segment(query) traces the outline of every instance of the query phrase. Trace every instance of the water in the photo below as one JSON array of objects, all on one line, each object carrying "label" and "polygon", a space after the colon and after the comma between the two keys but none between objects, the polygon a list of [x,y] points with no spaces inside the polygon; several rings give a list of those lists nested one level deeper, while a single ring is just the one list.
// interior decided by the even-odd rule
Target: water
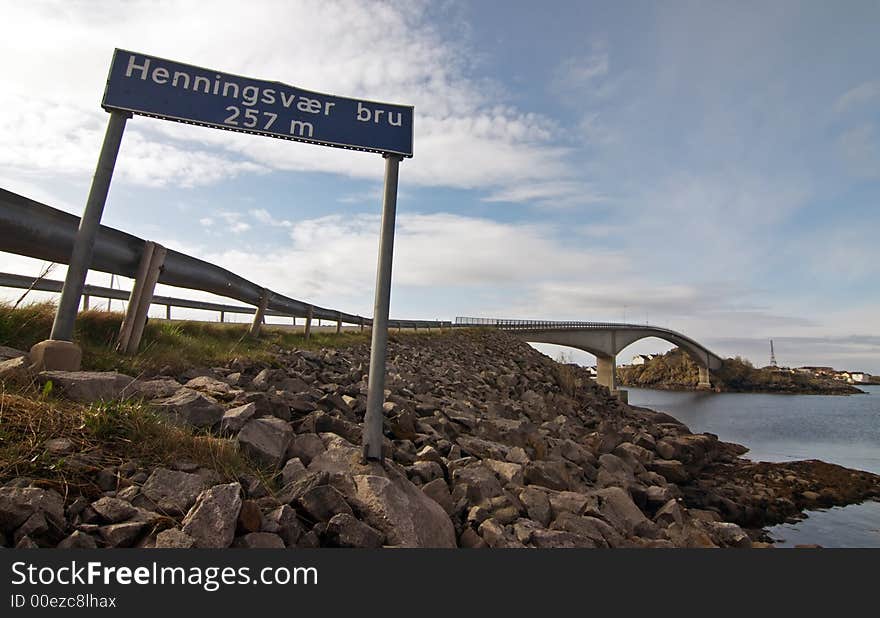
[{"label": "water", "polygon": [[[753,460],[778,462],[802,459],[816,459],[880,474],[880,386],[865,386],[868,395],[834,396],[754,394],[661,391],[627,387],[630,403],[668,413],[683,422],[694,432],[712,432],[722,440],[742,444],[751,450],[744,456]],[[799,544],[817,544],[827,547],[880,547],[880,502],[872,502],[810,512],[807,519],[796,524],[785,524],[769,528],[768,532],[783,547]]]}]

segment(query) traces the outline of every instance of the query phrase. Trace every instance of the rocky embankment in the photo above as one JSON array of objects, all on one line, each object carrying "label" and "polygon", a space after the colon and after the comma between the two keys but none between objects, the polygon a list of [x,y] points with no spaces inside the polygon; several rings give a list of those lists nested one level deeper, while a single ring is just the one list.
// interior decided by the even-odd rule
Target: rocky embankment
[{"label": "rocky embankment", "polygon": [[[844,382],[835,379],[768,367],[756,368],[741,358],[729,358],[724,360],[722,367],[712,372],[711,378],[712,388],[717,392],[835,395],[865,394],[862,390]],[[699,388],[699,367],[687,354],[676,348],[662,355],[657,356],[641,365],[618,366],[617,377],[620,385],[625,386],[665,390],[695,390]]]},{"label": "rocky embankment", "polygon": [[[228,365],[138,380],[117,374],[43,372],[35,378],[63,396],[78,401],[132,397],[144,398],[171,421],[222,434],[271,473],[263,477],[244,475],[231,483],[216,471],[183,460],[165,467],[151,467],[135,460],[94,471],[94,489],[64,496],[48,483],[26,478],[0,478],[0,544],[21,547],[539,547],[746,547],[763,545],[759,528],[797,515],[804,508],[850,503],[880,494],[880,477],[818,462],[754,463],[739,458],[747,449],[706,434],[697,434],[667,415],[623,404],[576,369],[563,366],[501,332],[461,331],[431,336],[396,336],[390,343],[385,411],[386,461],[362,463],[359,444],[366,397],[368,346],[316,352],[281,349],[275,368],[237,359]],[[73,452],[61,438],[45,445],[71,464],[88,462],[90,454]],[[28,362],[20,358],[0,364],[0,377],[24,376]]]}]

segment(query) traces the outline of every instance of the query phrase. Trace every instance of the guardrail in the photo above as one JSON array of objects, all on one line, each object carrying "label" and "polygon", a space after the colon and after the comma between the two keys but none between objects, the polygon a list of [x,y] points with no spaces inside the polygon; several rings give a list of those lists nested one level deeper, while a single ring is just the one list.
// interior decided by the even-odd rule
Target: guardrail
[{"label": "guardrail", "polygon": [[[266,315],[329,320],[348,324],[372,326],[372,319],[310,304],[264,288],[228,270],[192,256],[168,249],[158,277],[158,283],[205,292],[243,302],[254,307],[246,308],[216,304],[154,296],[153,302],[160,305],[172,300],[174,306],[254,314],[264,301]],[[0,250],[56,263],[67,263],[71,254],[80,219],[76,216],[0,188]],[[97,235],[90,269],[129,277],[136,278],[147,241],[122,231],[102,225]],[[446,321],[411,320],[389,320],[389,326],[397,328],[430,328],[449,327],[453,323]],[[86,286],[94,291],[92,295],[123,293],[126,297],[108,296],[128,300],[128,292],[104,288],[98,294],[96,286]]]},{"label": "guardrail", "polygon": [[643,324],[618,323],[614,322],[566,321],[550,321],[532,320],[465,317],[456,317],[455,326],[490,326],[505,329],[519,330],[530,329],[550,329],[554,328],[565,329],[579,328],[588,329],[592,328],[596,329],[619,328],[655,330],[674,332],[664,328]]}]

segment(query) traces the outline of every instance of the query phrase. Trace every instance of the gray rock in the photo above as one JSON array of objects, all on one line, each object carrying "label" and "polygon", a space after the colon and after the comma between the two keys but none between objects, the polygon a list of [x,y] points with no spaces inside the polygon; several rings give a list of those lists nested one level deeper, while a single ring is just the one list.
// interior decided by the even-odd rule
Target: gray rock
[{"label": "gray rock", "polygon": [[314,458],[323,453],[326,449],[323,442],[317,434],[311,433],[304,433],[292,437],[287,450],[287,454],[288,458],[298,458],[302,461],[304,465],[308,466]]},{"label": "gray rock", "polygon": [[685,511],[676,499],[670,499],[658,510],[654,517],[654,521],[662,527],[666,527],[674,523],[683,524],[685,517]]},{"label": "gray rock", "polygon": [[251,532],[235,539],[233,546],[238,548],[259,549],[285,549],[285,543],[279,535],[267,532]]},{"label": "gray rock", "polygon": [[205,548],[222,548],[229,547],[233,540],[237,520],[242,503],[241,494],[241,487],[239,483],[231,483],[223,485],[217,485],[202,492],[183,520],[183,531],[192,537],[195,541],[196,547]]},{"label": "gray rock", "polygon": [[439,504],[447,514],[451,515],[454,511],[454,505],[450,491],[446,482],[443,478],[438,478],[423,485],[421,490],[429,497]]},{"label": "gray rock", "polygon": [[335,515],[341,513],[353,515],[353,511],[340,492],[334,488],[328,485],[321,485],[308,490],[300,497],[299,502],[302,508],[316,521],[327,522]]},{"label": "gray rock", "polygon": [[244,426],[237,437],[237,442],[246,453],[258,461],[274,467],[279,467],[284,461],[293,431],[288,423],[273,417],[266,417],[249,420]]},{"label": "gray rock", "polygon": [[8,384],[25,385],[31,382],[33,376],[29,368],[30,362],[28,356],[20,356],[0,362],[0,382]]},{"label": "gray rock", "polygon": [[483,464],[487,466],[495,472],[499,479],[505,486],[509,485],[524,486],[523,466],[519,464],[488,459],[483,461]]},{"label": "gray rock", "polygon": [[263,526],[263,531],[275,533],[281,537],[287,547],[294,547],[305,532],[293,508],[288,505],[283,505],[270,512],[264,517]]},{"label": "gray rock", "polygon": [[549,525],[552,519],[551,503],[546,492],[533,487],[525,487],[519,494],[519,498],[525,507],[528,514],[529,518],[539,523],[545,527]]},{"label": "gray rock", "polygon": [[12,347],[0,345],[0,361],[4,361],[9,359],[13,359],[21,357],[27,357],[29,353]]},{"label": "gray rock", "polygon": [[53,390],[74,401],[81,402],[106,401],[120,399],[131,393],[126,391],[135,380],[133,377],[114,372],[97,372],[81,371],[77,372],[57,371],[42,371],[37,376],[37,380],[41,385],[51,381],[53,385]]},{"label": "gray rock", "polygon": [[126,392],[130,393],[132,397],[138,397],[147,400],[152,400],[170,397],[179,391],[182,387],[177,381],[169,378],[160,378],[149,380],[136,380],[127,388]]},{"label": "gray rock", "polygon": [[603,518],[616,529],[627,535],[633,535],[639,526],[650,522],[632,500],[626,491],[618,487],[609,487],[595,492],[595,496],[599,499],[600,509]]},{"label": "gray rock", "polygon": [[195,502],[199,494],[209,486],[201,475],[161,468],[156,468],[141,488],[141,493],[154,503],[160,510],[172,515],[185,514]]},{"label": "gray rock", "polygon": [[61,456],[69,454],[75,451],[76,447],[71,440],[61,437],[63,438],[56,438],[47,440],[44,444],[45,449],[51,454],[57,456]]},{"label": "gray rock", "polygon": [[668,482],[678,484],[690,481],[690,475],[681,461],[664,459],[655,459],[650,466],[651,470],[663,476]]},{"label": "gray rock", "polygon": [[241,430],[245,423],[253,417],[256,412],[256,404],[252,403],[247,404],[230,409],[224,412],[221,421],[220,431],[224,433],[235,433]]},{"label": "gray rock", "polygon": [[190,548],[195,547],[196,542],[193,538],[181,530],[176,528],[171,528],[161,532],[156,536],[155,548]]},{"label": "gray rock", "polygon": [[104,520],[111,524],[118,523],[131,519],[137,513],[137,509],[129,503],[119,499],[111,497],[103,497],[92,503],[91,506]]},{"label": "gray rock", "polygon": [[180,422],[199,428],[211,427],[222,419],[224,410],[215,400],[191,389],[181,388],[173,396],[153,402],[154,407],[159,411]]},{"label": "gray rock", "polygon": [[131,547],[137,540],[148,525],[144,522],[133,521],[131,522],[117,523],[99,527],[98,532],[99,535],[109,547]]},{"label": "gray rock", "polygon": [[16,530],[12,540],[17,544],[22,538],[26,536],[32,539],[42,539],[49,531],[49,526],[42,512],[37,511],[30,515],[26,521]]},{"label": "gray rock", "polygon": [[558,490],[569,490],[571,485],[571,480],[564,463],[557,461],[532,461],[524,467],[524,475],[525,483],[532,485],[536,485]]},{"label": "gray rock", "polygon": [[90,535],[77,530],[61,541],[57,546],[58,549],[96,549],[97,545],[95,539]]},{"label": "gray rock", "polygon": [[307,470],[299,458],[292,458],[287,461],[281,471],[283,484],[286,485],[295,481],[307,474]]},{"label": "gray rock", "polygon": [[710,536],[723,546],[742,548],[748,548],[752,546],[752,542],[749,536],[735,523],[713,521],[706,524],[709,530]]},{"label": "gray rock", "polygon": [[200,391],[215,397],[229,394],[230,390],[229,384],[209,376],[198,376],[188,381],[185,385],[185,387]]},{"label": "gray rock", "polygon": [[331,546],[358,548],[378,548],[382,546],[385,537],[383,533],[360,521],[350,514],[340,513],[329,520],[325,536],[327,541]]},{"label": "gray rock", "polygon": [[59,530],[64,528],[65,522],[63,498],[57,492],[33,487],[7,487],[0,487],[0,532],[11,532],[20,526],[34,513],[42,513],[46,519],[48,524]]}]

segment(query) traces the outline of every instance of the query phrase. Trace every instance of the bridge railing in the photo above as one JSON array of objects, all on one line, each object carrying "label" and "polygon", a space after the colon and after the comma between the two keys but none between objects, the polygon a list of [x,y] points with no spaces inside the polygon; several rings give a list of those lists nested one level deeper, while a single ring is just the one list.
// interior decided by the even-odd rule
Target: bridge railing
[{"label": "bridge railing", "polygon": [[[218,304],[154,296],[154,304],[167,305],[171,300],[172,306],[254,314],[266,295],[266,315],[320,319],[348,324],[372,326],[372,319],[310,304],[267,289],[228,270],[192,256],[168,249],[157,281],[166,285],[205,292],[236,300],[253,307],[222,306]],[[47,261],[66,264],[70,258],[80,218],[60,210],[0,188],[0,251],[12,253]],[[135,278],[146,241],[130,234],[102,225],[97,235],[90,269]],[[393,328],[435,328],[451,326],[451,322],[422,320],[405,320],[391,319],[388,325]],[[129,292],[104,288],[98,293],[95,286],[86,286],[92,289],[92,295],[110,294],[110,298],[129,299]],[[57,291],[52,283],[43,282],[46,291]],[[17,275],[6,275],[8,283],[16,281]]]},{"label": "bridge railing", "polygon": [[619,328],[657,330],[669,330],[645,324],[637,324],[610,322],[578,321],[550,321],[515,319],[482,318],[474,317],[464,317],[458,316],[455,321],[455,326],[489,326],[508,330],[563,329],[596,329]]}]

